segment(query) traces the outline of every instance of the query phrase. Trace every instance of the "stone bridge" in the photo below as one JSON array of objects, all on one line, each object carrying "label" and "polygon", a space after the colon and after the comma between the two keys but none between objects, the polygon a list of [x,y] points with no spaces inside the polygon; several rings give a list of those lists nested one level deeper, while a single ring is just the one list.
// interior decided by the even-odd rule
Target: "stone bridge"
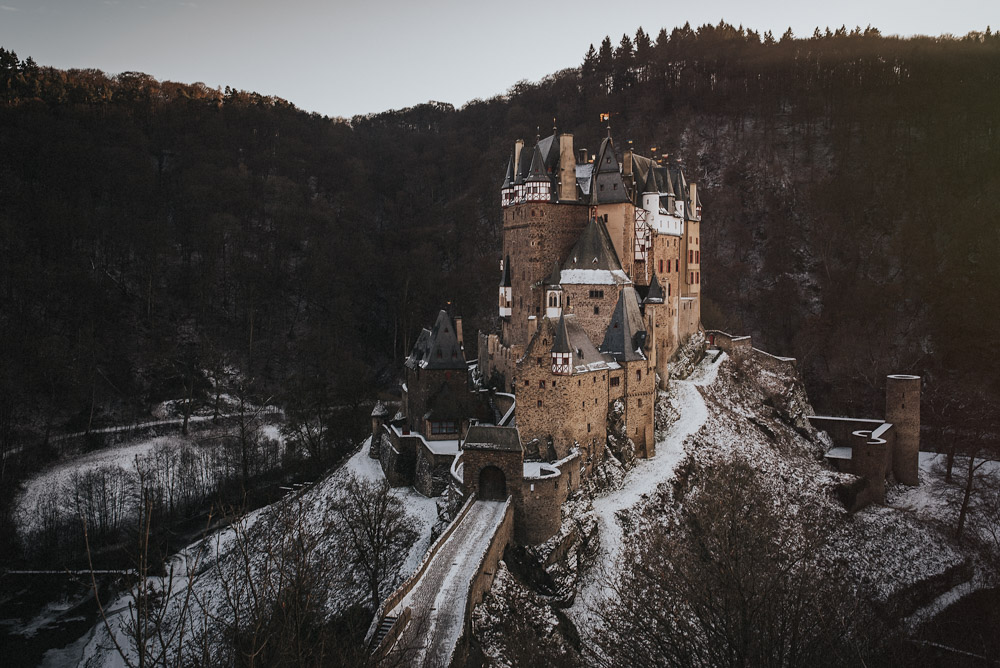
[{"label": "stone bridge", "polygon": [[376,615],[366,638],[373,655],[380,656],[396,653],[403,664],[413,666],[441,667],[463,665],[468,648],[472,612],[489,589],[503,553],[512,536],[514,514],[511,497],[501,501],[478,500],[472,494],[444,533],[433,544],[417,571],[386,599]]}]

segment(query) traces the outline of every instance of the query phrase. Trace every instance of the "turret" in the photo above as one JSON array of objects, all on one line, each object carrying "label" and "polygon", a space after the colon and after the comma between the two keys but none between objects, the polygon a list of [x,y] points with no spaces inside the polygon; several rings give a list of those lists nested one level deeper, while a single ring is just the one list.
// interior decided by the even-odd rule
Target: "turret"
[{"label": "turret", "polygon": [[518,139],[515,143],[513,159],[513,166],[514,178],[513,182],[514,190],[511,203],[519,203],[524,201],[524,197],[525,187],[524,183],[522,157],[524,140]]},{"label": "turret", "polygon": [[514,154],[512,153],[510,157],[504,182],[501,189],[501,204],[503,208],[514,203]]},{"label": "turret", "polygon": [[508,253],[505,260],[501,261],[501,271],[502,275],[499,287],[499,298],[498,303],[500,318],[511,317],[512,295],[511,277],[510,266],[510,257]]},{"label": "turret", "polygon": [[525,181],[526,197],[528,201],[534,201],[547,202],[551,200],[551,180],[549,176],[539,147],[536,145],[534,150],[528,175]]},{"label": "turret", "polygon": [[547,280],[546,287],[546,317],[553,319],[560,317],[562,313],[563,291],[560,281],[561,272],[557,263],[554,263],[552,272]]},{"label": "turret", "polygon": [[658,214],[659,210],[659,189],[656,182],[654,165],[650,165],[648,171],[644,187],[642,193],[642,208],[654,214]]},{"label": "turret", "polygon": [[569,336],[567,330],[564,316],[561,314],[556,328],[555,335],[551,352],[552,370],[553,374],[566,375],[571,375],[573,368],[573,355],[571,346],[569,344]]},{"label": "turret", "polygon": [[915,485],[919,483],[918,474],[920,415],[921,377],[913,375],[889,375],[887,379],[885,421],[893,424],[895,435],[892,456],[892,469],[896,480],[908,485]]}]

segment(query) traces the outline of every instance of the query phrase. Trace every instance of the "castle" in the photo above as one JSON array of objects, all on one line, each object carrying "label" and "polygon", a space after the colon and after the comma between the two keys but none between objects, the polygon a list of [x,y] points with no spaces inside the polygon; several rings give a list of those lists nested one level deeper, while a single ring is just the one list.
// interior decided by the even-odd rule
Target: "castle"
[{"label": "castle", "polygon": [[429,497],[447,492],[454,498],[513,498],[516,541],[531,544],[542,542],[560,530],[560,505],[603,456],[610,435],[641,458],[655,455],[653,420],[657,387],[667,384],[670,357],[700,326],[700,238],[701,206],[696,184],[688,182],[679,164],[625,150],[620,159],[609,131],[596,153],[574,147],[573,135],[554,132],[528,149],[521,139],[514,143],[500,195],[503,218],[503,246],[498,295],[499,333],[478,335],[478,360],[466,363],[462,322],[441,310],[432,329],[423,329],[406,361],[402,403],[394,413],[381,403],[373,411],[370,455],[378,459],[392,485],[411,484]]}]

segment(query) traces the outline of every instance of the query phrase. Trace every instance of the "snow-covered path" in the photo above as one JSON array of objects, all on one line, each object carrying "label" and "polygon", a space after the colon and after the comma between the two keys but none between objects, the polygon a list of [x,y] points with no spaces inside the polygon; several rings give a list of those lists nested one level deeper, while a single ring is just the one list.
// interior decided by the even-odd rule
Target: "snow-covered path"
[{"label": "snow-covered path", "polygon": [[410,665],[433,667],[449,665],[452,653],[464,627],[466,607],[471,583],[490,544],[504,517],[506,501],[475,501],[454,532],[441,546],[432,559],[426,571],[392,614],[408,606],[412,612],[412,618],[404,635],[403,646],[419,648]]},{"label": "snow-covered path", "polygon": [[680,418],[668,428],[663,439],[657,442],[655,456],[650,459],[639,460],[634,468],[626,475],[623,486],[593,500],[593,512],[598,525],[600,546],[595,565],[582,579],[579,593],[569,612],[578,626],[590,627],[591,611],[607,593],[607,583],[615,577],[625,536],[618,514],[634,507],[652,494],[660,484],[670,479],[676,466],[683,459],[685,439],[698,431],[708,418],[708,409],[697,387],[714,383],[720,365],[728,356],[722,354],[713,362],[703,361],[687,380],[673,381]]}]

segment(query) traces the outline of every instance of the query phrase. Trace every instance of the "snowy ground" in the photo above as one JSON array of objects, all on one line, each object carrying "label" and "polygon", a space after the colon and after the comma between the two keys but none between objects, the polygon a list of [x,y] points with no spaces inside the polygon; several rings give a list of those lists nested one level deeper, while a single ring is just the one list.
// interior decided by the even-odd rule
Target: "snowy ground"
[{"label": "snowy ground", "polygon": [[36,528],[40,517],[36,510],[45,497],[68,487],[72,476],[96,470],[103,467],[117,467],[127,471],[135,471],[136,458],[144,458],[158,448],[179,449],[185,445],[196,446],[194,439],[180,435],[170,435],[157,437],[119,447],[104,449],[72,458],[40,472],[25,483],[25,489],[15,506],[15,517],[22,536]]},{"label": "snowy ground", "polygon": [[[223,565],[240,556],[233,553],[242,538],[252,535],[261,518],[270,517],[266,507],[245,515],[238,526],[223,529],[193,544],[172,558],[173,578],[171,604],[178,609],[190,583],[198,607],[215,614],[225,595],[225,584],[219,580],[225,572]],[[311,534],[324,537],[325,542],[317,547],[319,558],[334,558],[338,550],[337,537],[324,529],[330,503],[349,474],[364,480],[381,480],[382,472],[378,462],[369,458],[367,442],[347,463],[311,487],[290,495],[280,502],[294,501],[297,516]],[[393,491],[401,498],[419,536],[407,555],[399,577],[405,578],[418,566],[431,541],[431,530],[438,517],[436,500],[424,497],[410,488],[399,488]],[[115,667],[124,665],[120,657],[110,650],[106,631],[100,623],[84,637],[66,649],[50,651],[45,660],[46,665],[87,665]],[[129,608],[132,598],[130,594],[120,597],[108,606],[111,625],[122,646],[127,646],[122,628],[129,618]],[[344,599],[328,598],[327,602],[328,612],[334,613],[366,596],[362,586],[356,583],[355,591],[348,590]],[[166,589],[166,584],[161,578],[149,578],[154,587]],[[204,619],[199,613],[195,618]]]},{"label": "snowy ground", "polygon": [[687,380],[673,381],[676,405],[680,417],[669,428],[661,440],[656,443],[656,455],[650,459],[639,460],[634,468],[626,474],[623,486],[593,500],[593,512],[598,524],[600,546],[594,568],[581,578],[581,587],[572,607],[567,611],[579,627],[591,628],[590,611],[608,594],[607,583],[617,576],[620,555],[625,536],[621,521],[629,511],[636,508],[649,499],[660,485],[670,480],[678,463],[683,459],[688,438],[702,428],[708,417],[708,410],[698,388],[714,383],[720,365],[728,358],[725,353],[713,362],[703,362]]}]

